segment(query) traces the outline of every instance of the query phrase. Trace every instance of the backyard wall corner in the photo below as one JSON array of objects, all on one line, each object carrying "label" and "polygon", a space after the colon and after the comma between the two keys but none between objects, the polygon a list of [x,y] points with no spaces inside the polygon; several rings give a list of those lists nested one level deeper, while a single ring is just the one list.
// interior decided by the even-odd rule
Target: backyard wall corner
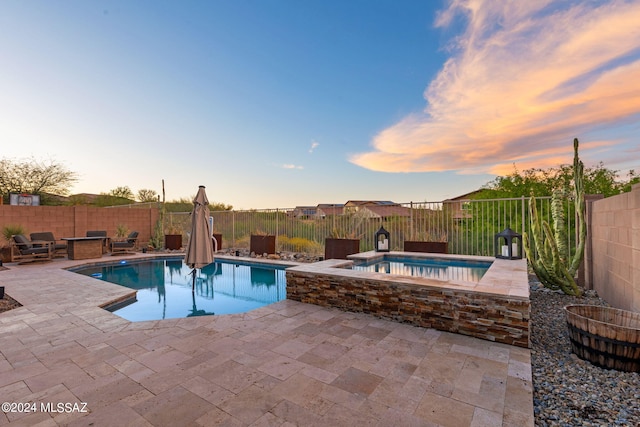
[{"label": "backyard wall corner", "polygon": [[593,287],[601,297],[614,307],[635,312],[640,312],[640,184],[635,184],[630,192],[592,202],[593,206],[591,229],[592,234],[591,239],[593,254]]}]

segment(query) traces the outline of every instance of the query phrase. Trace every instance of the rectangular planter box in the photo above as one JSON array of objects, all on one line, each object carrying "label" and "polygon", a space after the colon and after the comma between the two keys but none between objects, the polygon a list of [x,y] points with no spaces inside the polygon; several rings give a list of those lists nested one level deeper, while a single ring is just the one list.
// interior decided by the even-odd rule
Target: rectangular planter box
[{"label": "rectangular planter box", "polygon": [[348,239],[326,238],[325,241],[325,259],[347,259],[347,255],[355,254],[360,252],[360,239]]},{"label": "rectangular planter box", "polygon": [[11,247],[7,246],[8,247],[4,247],[0,248],[0,259],[1,259],[3,263],[10,263],[11,261]]},{"label": "rectangular planter box", "polygon": [[171,234],[169,235],[165,235],[165,247],[166,249],[175,250],[179,250],[182,246],[182,235],[180,234]]},{"label": "rectangular planter box", "polygon": [[418,241],[404,241],[404,252],[416,252],[435,253],[439,253],[448,254],[448,242],[440,242]]},{"label": "rectangular planter box", "polygon": [[257,255],[268,254],[275,254],[275,235],[250,235],[250,251]]},{"label": "rectangular planter box", "polygon": [[213,236],[215,239],[214,248],[214,252],[217,248],[217,250],[221,250],[222,248],[222,234],[218,234],[214,233]]}]

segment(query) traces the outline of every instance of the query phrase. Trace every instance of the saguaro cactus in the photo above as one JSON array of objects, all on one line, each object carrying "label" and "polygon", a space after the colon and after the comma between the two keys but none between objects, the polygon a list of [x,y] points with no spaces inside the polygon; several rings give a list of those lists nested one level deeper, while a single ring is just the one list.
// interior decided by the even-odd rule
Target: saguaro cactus
[{"label": "saguaro cactus", "polygon": [[586,234],[584,188],[584,166],[578,155],[579,139],[575,138],[574,143],[573,177],[574,181],[574,200],[578,230],[578,242],[575,252],[572,257],[566,238],[566,227],[563,208],[563,192],[559,189],[554,190],[552,196],[551,211],[553,222],[553,230],[547,221],[539,219],[534,195],[529,200],[529,208],[531,227],[531,234],[537,255],[535,257],[532,248],[528,233],[523,233],[523,241],[526,255],[534,271],[544,286],[553,289],[560,289],[567,294],[580,296],[581,291],[576,282],[575,277],[584,254]]}]

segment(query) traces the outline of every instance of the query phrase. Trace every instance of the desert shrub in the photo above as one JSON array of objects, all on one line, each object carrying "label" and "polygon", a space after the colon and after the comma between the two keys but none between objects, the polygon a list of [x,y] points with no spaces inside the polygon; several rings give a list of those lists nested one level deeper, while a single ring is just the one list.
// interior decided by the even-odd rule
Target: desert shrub
[{"label": "desert shrub", "polygon": [[324,247],[320,243],[307,239],[299,237],[295,237],[291,238],[285,235],[279,235],[278,238],[278,249],[284,251],[301,252],[305,253],[312,254],[322,253]]},{"label": "desert shrub", "polygon": [[246,234],[246,235],[240,237],[236,237],[234,247],[236,248],[249,249],[250,245],[250,235]]}]

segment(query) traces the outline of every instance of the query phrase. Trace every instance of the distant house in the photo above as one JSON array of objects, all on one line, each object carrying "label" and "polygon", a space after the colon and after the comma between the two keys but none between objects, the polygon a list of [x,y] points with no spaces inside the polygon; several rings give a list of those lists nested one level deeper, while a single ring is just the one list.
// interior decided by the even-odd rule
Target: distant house
[{"label": "distant house", "polygon": [[410,208],[409,208],[396,204],[394,205],[372,205],[360,206],[356,214],[357,216],[367,218],[375,218],[384,219],[394,217],[411,217],[411,212]]},{"label": "distant house", "polygon": [[480,189],[443,201],[444,206],[451,210],[452,216],[455,220],[461,220],[468,219],[472,218],[471,206],[471,202],[470,202],[473,198],[473,196],[483,191]]},{"label": "distant house", "polygon": [[297,206],[290,212],[290,216],[300,219],[307,219],[312,218],[317,216],[317,206]]},{"label": "distant house", "polygon": [[344,214],[344,210],[345,204],[318,204],[317,209],[317,216],[323,218],[329,216],[336,215],[336,216]]},{"label": "distant house", "polygon": [[394,202],[390,201],[381,201],[353,200],[349,200],[344,206],[344,214],[352,214],[356,213],[361,209],[365,207],[376,206],[398,206],[398,204]]}]

